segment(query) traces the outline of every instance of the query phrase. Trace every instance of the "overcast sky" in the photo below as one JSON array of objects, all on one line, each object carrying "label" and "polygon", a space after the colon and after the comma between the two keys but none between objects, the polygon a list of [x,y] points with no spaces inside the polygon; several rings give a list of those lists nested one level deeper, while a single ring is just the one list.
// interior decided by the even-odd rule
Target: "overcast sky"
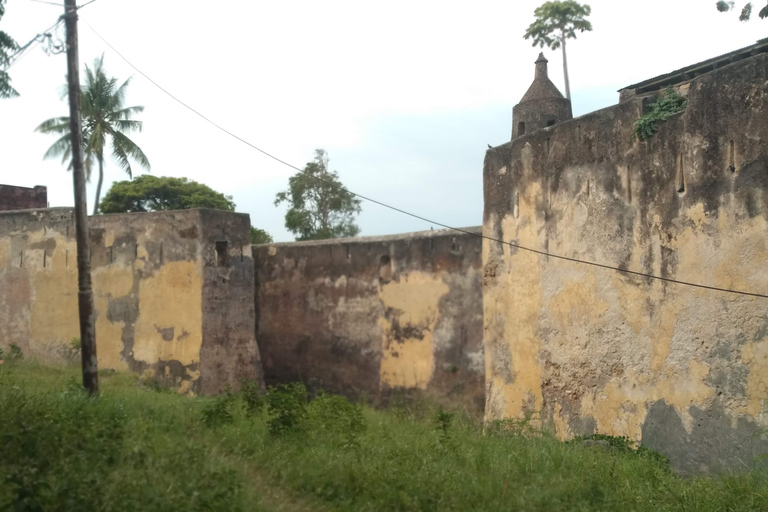
[{"label": "overcast sky", "polygon": [[[314,148],[326,149],[344,184],[355,191],[449,225],[468,226],[482,223],[482,165],[487,144],[498,145],[509,140],[512,108],[532,82],[537,49],[522,37],[540,0],[469,1],[295,1],[97,0],[80,11],[81,21],[88,23],[133,64],[188,105],[253,144],[301,168],[312,159]],[[574,116],[617,103],[619,88],[748,45],[768,34],[768,19],[739,23],[737,13],[718,14],[714,0],[671,0],[653,3],[619,0],[591,0],[593,30],[568,44]],[[286,187],[291,170],[221,132],[169,98],[139,74],[80,23],[80,59],[84,66],[104,52],[106,71],[122,80],[133,75],[126,105],[143,105],[144,132],[131,136],[149,158],[154,176],[186,176],[233,197],[239,211],[250,213],[252,224],[270,231],[277,241],[293,240],[283,225],[284,207],[273,207],[274,195]],[[47,56],[38,46],[10,68],[10,73],[20,98],[0,101],[0,183],[24,186],[47,185],[50,206],[73,205],[71,176],[59,162],[41,160],[54,137],[33,132],[43,119],[69,114],[59,95],[66,73],[66,56]],[[23,44],[55,22],[63,9],[31,0],[8,0],[0,28]],[[358,222],[365,236],[429,229],[429,224],[366,202]],[[545,50],[552,80],[563,91],[561,53]],[[107,162],[104,190],[126,175],[111,161]],[[95,181],[89,185],[89,212],[95,189]]]}]

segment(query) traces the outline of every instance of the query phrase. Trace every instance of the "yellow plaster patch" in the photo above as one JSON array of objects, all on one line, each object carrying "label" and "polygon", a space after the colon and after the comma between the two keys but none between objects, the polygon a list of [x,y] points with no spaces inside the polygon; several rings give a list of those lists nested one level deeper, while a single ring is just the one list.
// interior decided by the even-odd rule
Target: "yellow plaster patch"
[{"label": "yellow plaster patch", "polygon": [[449,292],[449,288],[440,275],[412,271],[399,281],[393,281],[380,287],[379,297],[386,308],[391,308],[399,313],[397,320],[401,329],[409,324],[421,332],[422,338],[410,338],[395,340],[394,327],[389,319],[380,316],[378,323],[383,332],[382,349],[382,357],[380,367],[380,382],[390,387],[400,387],[425,389],[432,378],[434,367],[433,330],[438,320],[438,306],[440,298]]},{"label": "yellow plaster patch", "polygon": [[704,223],[709,222],[705,212],[703,203],[699,202],[694,206],[687,211],[688,217],[693,221],[697,228],[701,228]]},{"label": "yellow plaster patch", "polygon": [[[152,364],[162,361],[175,360],[186,366],[198,362],[202,343],[202,274],[195,261],[168,262],[159,268],[156,274],[141,281],[139,287],[139,315],[135,326],[134,359]],[[174,328],[174,338],[170,341],[164,340],[159,330]]]},{"label": "yellow plaster patch", "polygon": [[[71,339],[79,336],[78,295],[76,267],[73,261],[69,268],[65,265],[66,250],[75,248],[67,244],[66,238],[53,231],[48,238],[54,238],[57,246],[48,257],[50,264],[27,267],[31,279],[32,297],[30,308],[30,347],[33,352],[44,353],[53,346],[68,347]],[[43,230],[30,235],[29,241],[39,242],[43,240]]]},{"label": "yellow plaster patch", "polygon": [[755,418],[762,412],[764,403],[768,397],[768,337],[759,342],[749,342],[742,347],[742,352],[741,357],[744,364],[748,365],[749,369],[749,375],[747,381],[747,398],[748,402],[743,411]]},{"label": "yellow plaster patch", "polygon": [[687,409],[692,405],[701,404],[713,395],[714,389],[706,384],[705,379],[709,373],[709,366],[696,360],[690,360],[687,373],[670,369],[665,377],[653,381],[646,375],[630,367],[623,376],[614,378],[598,393],[584,395],[581,404],[581,415],[590,415],[595,419],[599,433],[617,436],[626,436],[636,441],[640,441],[642,436],[642,426],[647,414],[646,405],[662,399],[674,407],[680,414],[686,428],[690,430],[693,419]]}]

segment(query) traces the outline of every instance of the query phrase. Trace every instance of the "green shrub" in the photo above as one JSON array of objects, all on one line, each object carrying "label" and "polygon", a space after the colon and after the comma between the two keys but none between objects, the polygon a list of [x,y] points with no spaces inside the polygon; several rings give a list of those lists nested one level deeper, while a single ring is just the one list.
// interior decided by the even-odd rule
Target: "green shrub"
[{"label": "green shrub", "polygon": [[9,361],[18,361],[23,359],[24,357],[23,353],[20,347],[15,343],[11,343],[9,347],[9,351],[8,358]]},{"label": "green shrub", "polygon": [[654,103],[650,105],[650,111],[635,121],[633,127],[633,139],[637,138],[642,141],[648,140],[651,137],[658,131],[658,123],[662,122],[672,115],[685,109],[688,100],[682,97],[669,86],[665,92],[661,93]]},{"label": "green shrub", "polygon": [[307,391],[304,385],[300,383],[278,385],[270,388],[266,402],[269,415],[268,426],[271,435],[281,435],[290,432],[302,430],[307,414]]},{"label": "green shrub", "polygon": [[224,393],[211,401],[203,410],[203,422],[210,427],[231,423],[234,421],[234,415],[232,411],[236,397],[228,386]]}]

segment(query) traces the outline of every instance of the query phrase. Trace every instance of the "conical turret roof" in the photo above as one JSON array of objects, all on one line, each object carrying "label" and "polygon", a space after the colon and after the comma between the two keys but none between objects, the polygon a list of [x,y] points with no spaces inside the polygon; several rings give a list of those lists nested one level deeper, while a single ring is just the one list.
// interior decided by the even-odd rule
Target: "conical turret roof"
[{"label": "conical turret roof", "polygon": [[535,77],[533,82],[519,103],[546,98],[552,98],[565,99],[562,94],[548,77],[547,66],[548,61],[541,52],[536,62],[536,70]]}]

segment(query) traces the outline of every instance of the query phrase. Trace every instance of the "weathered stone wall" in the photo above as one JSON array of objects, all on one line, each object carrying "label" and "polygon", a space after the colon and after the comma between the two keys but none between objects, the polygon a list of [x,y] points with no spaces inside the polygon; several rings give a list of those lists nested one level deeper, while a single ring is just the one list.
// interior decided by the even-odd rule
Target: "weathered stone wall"
[{"label": "weathered stone wall", "polygon": [[44,186],[36,186],[33,188],[22,187],[0,184],[0,211],[45,208],[47,207],[47,188]]},{"label": "weathered stone wall", "polygon": [[[482,330],[481,239],[476,236],[442,230],[381,237],[357,238],[316,242],[303,242],[254,246],[257,274],[258,337],[267,384],[302,381],[313,389],[323,389],[353,397],[366,397],[375,401],[386,400],[392,391],[423,391],[437,400],[465,405],[475,410],[482,409],[484,398]],[[468,228],[479,235],[479,228]]]},{"label": "weathered stone wall", "polygon": [[[768,300],[679,285],[557,259],[487,241],[483,242],[485,347],[487,386],[486,418],[490,420],[536,413],[563,438],[595,432],[629,436],[669,455],[677,469],[693,472],[737,468],[768,451],[768,443],[754,434],[768,425]],[[768,55],[758,55],[698,77],[685,87],[689,103],[685,111],[668,119],[648,142],[632,141],[633,122],[641,115],[643,96],[533,133],[487,152],[484,169],[484,234],[533,249],[683,281],[768,294]]]},{"label": "weathered stone wall", "polygon": [[[176,386],[181,391],[209,393],[220,391],[228,382],[235,385],[244,377],[258,378],[260,374],[254,331],[253,305],[241,301],[243,289],[247,289],[252,299],[253,273],[248,240],[249,222],[247,215],[201,210],[93,216],[89,218],[92,273],[96,314],[97,352],[100,367],[138,372]],[[76,245],[73,212],[71,208],[58,208],[0,213],[0,346],[16,343],[31,357],[56,360],[67,356],[72,338],[78,337]],[[228,251],[238,256],[229,258],[226,266],[217,266],[213,239],[228,242]],[[239,317],[225,330],[219,330],[210,313],[212,306],[226,311],[226,315]],[[217,283],[231,272],[239,279],[233,290]],[[233,361],[224,361],[213,355],[222,352],[218,345],[225,346]],[[210,363],[201,359],[210,355]]]}]

